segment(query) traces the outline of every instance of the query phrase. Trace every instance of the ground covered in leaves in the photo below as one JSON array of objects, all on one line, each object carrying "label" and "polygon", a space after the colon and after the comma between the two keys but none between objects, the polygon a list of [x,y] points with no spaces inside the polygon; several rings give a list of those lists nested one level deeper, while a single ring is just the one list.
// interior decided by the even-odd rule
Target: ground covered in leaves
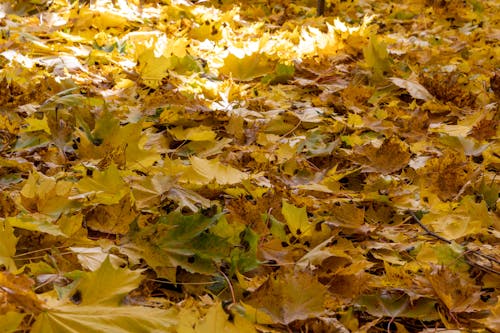
[{"label": "ground covered in leaves", "polygon": [[498,0],[327,1],[326,17],[315,17],[315,1],[154,1],[3,1],[0,8],[0,324],[1,332],[363,332],[500,332],[500,280],[499,157],[500,37]]}]

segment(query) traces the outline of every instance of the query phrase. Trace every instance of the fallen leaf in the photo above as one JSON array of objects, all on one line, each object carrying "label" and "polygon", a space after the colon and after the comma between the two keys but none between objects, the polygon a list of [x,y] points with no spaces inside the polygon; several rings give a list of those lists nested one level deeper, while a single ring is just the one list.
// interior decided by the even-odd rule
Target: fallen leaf
[{"label": "fallen leaf", "polygon": [[246,301],[247,303],[271,316],[275,322],[287,325],[297,320],[303,320],[323,314],[325,310],[324,305],[326,297],[327,291],[326,287],[320,284],[309,272],[289,271],[285,273],[274,274],[269,277],[268,281],[252,294],[250,299]]},{"label": "fallen leaf", "polygon": [[425,101],[434,99],[433,98],[433,97],[427,90],[427,89],[416,81],[411,80],[407,80],[399,78],[393,77],[394,78],[390,78],[391,82],[397,86],[401,88],[406,89],[411,96],[416,99],[420,99]]}]

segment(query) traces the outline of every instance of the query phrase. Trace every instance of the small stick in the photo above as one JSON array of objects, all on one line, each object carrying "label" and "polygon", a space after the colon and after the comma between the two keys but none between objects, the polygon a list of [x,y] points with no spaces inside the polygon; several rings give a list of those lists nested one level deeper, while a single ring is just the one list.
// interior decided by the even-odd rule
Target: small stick
[{"label": "small stick", "polygon": [[409,211],[409,212],[413,219],[427,234],[443,241],[449,244],[453,243],[449,240],[435,233],[428,229],[428,227],[423,224],[413,211]]},{"label": "small stick", "polygon": [[[471,255],[475,255],[484,259],[488,260],[491,266],[493,266],[493,263],[500,264],[499,260],[491,256],[482,253],[478,250],[470,250],[466,249],[464,253],[464,257],[466,262],[470,265],[476,267],[485,271],[493,274],[500,275],[500,271],[497,270],[492,267],[488,267],[479,263],[478,263],[471,259]],[[411,216],[416,223],[429,235],[434,237],[449,244],[453,242],[429,230],[427,226],[423,224],[413,211],[408,211]]]}]

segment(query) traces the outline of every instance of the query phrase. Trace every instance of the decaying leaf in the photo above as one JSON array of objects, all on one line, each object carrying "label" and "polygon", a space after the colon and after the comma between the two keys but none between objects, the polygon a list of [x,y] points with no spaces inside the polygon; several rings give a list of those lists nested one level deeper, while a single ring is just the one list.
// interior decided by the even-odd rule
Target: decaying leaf
[{"label": "decaying leaf", "polygon": [[17,275],[6,272],[0,272],[0,314],[4,315],[10,312],[22,310],[24,312],[35,314],[40,313],[44,307],[43,303],[32,290],[33,283],[35,282],[25,275]]},{"label": "decaying leaf", "polygon": [[323,314],[325,310],[324,305],[326,299],[327,289],[321,284],[308,272],[296,272],[290,271],[282,274],[274,274],[257,290],[253,294],[247,303],[269,315],[275,323],[289,324],[297,320],[303,320]]},{"label": "decaying leaf", "polygon": [[363,165],[364,169],[368,172],[379,172],[385,174],[387,174],[398,171],[408,164],[410,158],[410,154],[407,147],[404,142],[394,137],[392,137],[385,140],[378,148],[370,144],[359,147],[355,149],[356,159],[357,162]]}]

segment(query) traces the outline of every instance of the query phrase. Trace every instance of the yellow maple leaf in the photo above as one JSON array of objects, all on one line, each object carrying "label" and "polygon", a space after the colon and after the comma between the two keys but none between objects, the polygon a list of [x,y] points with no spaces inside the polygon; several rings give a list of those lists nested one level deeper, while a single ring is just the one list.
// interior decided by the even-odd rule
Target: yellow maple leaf
[{"label": "yellow maple leaf", "polygon": [[291,231],[294,236],[299,237],[310,236],[312,233],[312,225],[309,221],[307,216],[307,212],[305,207],[300,208],[288,203],[283,199],[282,208],[282,213]]},{"label": "yellow maple leaf", "polygon": [[43,131],[48,134],[50,135],[52,134],[48,124],[46,116],[45,118],[39,119],[32,117],[34,118],[26,118],[25,121],[27,125],[27,126],[21,129],[21,132],[28,132]]},{"label": "yellow maple leaf", "polygon": [[107,205],[118,204],[122,198],[130,192],[129,188],[122,178],[115,164],[111,164],[105,171],[94,171],[92,177],[86,177],[81,179],[78,183],[77,188],[81,193],[89,198],[92,198],[93,203],[99,203]]},{"label": "yellow maple leaf", "polygon": [[372,77],[374,81],[378,81],[382,79],[385,75],[391,73],[391,64],[387,48],[387,45],[376,36],[372,35],[370,38],[369,44],[363,49],[363,53],[365,58],[365,62],[368,68],[372,70],[373,75]]}]

